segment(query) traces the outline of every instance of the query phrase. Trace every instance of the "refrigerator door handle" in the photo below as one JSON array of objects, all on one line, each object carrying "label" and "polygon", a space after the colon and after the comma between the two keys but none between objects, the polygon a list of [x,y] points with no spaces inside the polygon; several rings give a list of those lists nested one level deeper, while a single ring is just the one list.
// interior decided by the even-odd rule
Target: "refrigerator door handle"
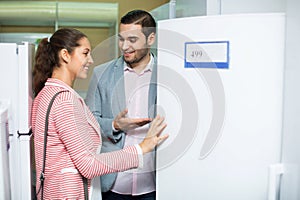
[{"label": "refrigerator door handle", "polygon": [[32,129],[31,128],[27,131],[29,132],[20,132],[19,130],[17,131],[18,137],[23,136],[31,136],[32,134]]},{"label": "refrigerator door handle", "polygon": [[274,164],[269,166],[269,175],[268,184],[269,182],[268,189],[268,200],[278,200],[277,197],[278,192],[279,188],[279,183],[281,175],[284,174],[284,165],[281,163],[277,163],[279,164]]}]

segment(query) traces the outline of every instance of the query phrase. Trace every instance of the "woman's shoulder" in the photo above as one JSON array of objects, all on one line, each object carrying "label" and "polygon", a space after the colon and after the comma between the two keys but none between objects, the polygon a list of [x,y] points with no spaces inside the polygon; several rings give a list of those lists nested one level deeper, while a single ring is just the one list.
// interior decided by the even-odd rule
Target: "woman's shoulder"
[{"label": "woman's shoulder", "polygon": [[53,105],[54,103],[54,105],[58,104],[61,104],[73,102],[78,98],[75,92],[64,88],[53,86],[47,87],[47,86],[39,93],[42,93],[37,96],[37,99],[39,99],[39,101],[50,102],[53,97],[55,97]]}]

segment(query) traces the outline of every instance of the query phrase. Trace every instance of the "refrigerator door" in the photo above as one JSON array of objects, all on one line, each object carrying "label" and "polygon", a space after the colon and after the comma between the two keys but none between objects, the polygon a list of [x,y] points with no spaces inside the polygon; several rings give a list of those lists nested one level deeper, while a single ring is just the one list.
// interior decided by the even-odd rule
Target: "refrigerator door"
[{"label": "refrigerator door", "polygon": [[249,14],[183,18],[158,21],[158,113],[165,116],[168,127],[164,132],[171,135],[157,150],[157,200],[171,199],[175,200],[188,199],[217,200],[221,199],[240,200],[265,200],[268,196],[268,181],[269,167],[280,162],[282,121],[284,50],[284,37],[285,15],[279,13]]},{"label": "refrigerator door", "polygon": [[18,51],[17,44],[13,43],[0,43],[0,53],[1,63],[0,72],[1,76],[0,83],[0,98],[8,101],[8,115],[9,145],[9,150],[8,148],[9,156],[9,168],[11,176],[11,191],[15,191],[11,195],[11,199],[22,199],[20,191],[21,185],[19,178],[22,175],[19,173],[20,165],[20,154],[19,143],[17,135],[18,119],[18,110],[19,104],[18,100],[19,96],[18,81],[19,74],[18,67]]},{"label": "refrigerator door", "polygon": [[32,58],[34,51],[34,46],[28,43],[21,44],[19,45],[15,43],[0,43],[0,53],[1,63],[0,72],[1,76],[0,83],[0,99],[4,99],[9,102],[8,111],[9,146],[9,163],[11,178],[11,199],[25,199],[31,200],[31,182],[30,147],[30,115],[32,99],[31,80]]},{"label": "refrigerator door", "polygon": [[0,178],[1,176],[0,183],[0,199],[11,199],[10,190],[11,192],[10,183],[10,173],[9,169],[8,148],[8,140],[9,134],[7,128],[8,123],[7,112],[7,102],[3,101],[0,101]]},{"label": "refrigerator door", "polygon": [[20,167],[19,171],[22,176],[20,177],[21,185],[20,191],[21,193],[22,199],[31,199],[31,192],[32,188],[31,179],[31,163],[31,154],[30,149],[31,145],[30,141],[31,137],[31,109],[33,100],[32,83],[32,67],[34,57],[35,47],[34,45],[26,42],[18,46],[19,79],[19,83],[18,87],[19,95],[18,102],[19,100],[18,117],[18,134],[20,154],[20,162],[22,167]]}]

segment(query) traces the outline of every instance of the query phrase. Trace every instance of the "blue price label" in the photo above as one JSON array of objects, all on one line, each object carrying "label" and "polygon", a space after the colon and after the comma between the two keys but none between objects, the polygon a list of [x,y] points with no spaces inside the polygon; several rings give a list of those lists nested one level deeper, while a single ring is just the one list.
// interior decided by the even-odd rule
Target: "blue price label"
[{"label": "blue price label", "polygon": [[185,45],[185,68],[223,68],[228,69],[229,67],[229,41],[214,41],[210,42],[186,42]]}]

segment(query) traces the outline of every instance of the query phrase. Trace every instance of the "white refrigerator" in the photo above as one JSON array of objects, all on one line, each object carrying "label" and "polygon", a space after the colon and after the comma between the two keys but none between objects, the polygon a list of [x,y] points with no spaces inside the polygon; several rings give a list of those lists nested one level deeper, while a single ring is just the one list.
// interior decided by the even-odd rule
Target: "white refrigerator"
[{"label": "white refrigerator", "polygon": [[0,58],[1,62],[0,71],[1,76],[0,83],[0,100],[7,103],[7,112],[5,121],[7,121],[7,131],[9,135],[7,142],[7,152],[6,152],[9,162],[9,179],[10,185],[6,186],[1,185],[0,187],[5,189],[5,194],[9,193],[10,197],[9,199],[16,200],[32,200],[31,190],[32,192],[31,173],[31,162],[30,147],[31,129],[30,120],[32,100],[33,97],[32,92],[32,78],[31,74],[34,52],[34,45],[33,45],[26,42],[21,44],[13,43],[0,43]]},{"label": "white refrigerator", "polygon": [[8,130],[8,120],[7,115],[8,107],[7,102],[3,101],[5,100],[0,100],[0,178],[1,176],[0,183],[0,199],[11,199],[10,190],[10,175],[9,170],[8,149],[9,149],[8,142],[9,135]]},{"label": "white refrigerator", "polygon": [[285,47],[285,15],[281,13],[259,13],[255,14],[242,14],[181,18],[158,21],[158,38],[157,45],[158,67],[158,113],[166,117],[167,127],[164,132],[171,135],[157,150],[157,200],[180,200],[185,199],[192,200],[275,200],[280,198],[280,191],[281,177],[284,176],[285,166],[281,161],[281,148],[284,135],[282,131],[284,59]]}]

